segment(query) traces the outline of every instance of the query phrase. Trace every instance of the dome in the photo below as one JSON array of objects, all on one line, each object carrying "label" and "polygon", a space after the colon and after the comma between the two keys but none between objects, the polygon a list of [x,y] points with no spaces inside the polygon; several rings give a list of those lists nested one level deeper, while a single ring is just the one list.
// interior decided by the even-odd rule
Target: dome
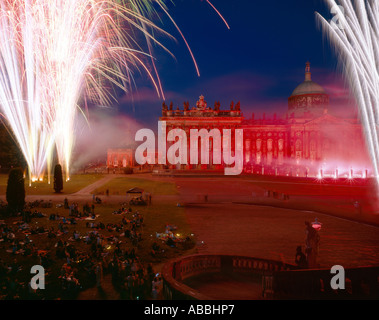
[{"label": "dome", "polygon": [[305,78],[304,82],[297,86],[295,90],[293,92],[291,96],[303,95],[312,94],[325,94],[325,92],[323,88],[319,85],[311,80],[310,64],[308,61],[306,64],[305,74]]},{"label": "dome", "polygon": [[301,116],[310,112],[315,115],[319,114],[323,112],[328,108],[329,102],[329,96],[321,86],[311,80],[310,62],[306,62],[305,79],[300,85],[299,84],[288,99],[288,108],[289,112],[293,113],[297,116]]},{"label": "dome", "polygon": [[325,94],[325,90],[318,84],[310,80],[305,80],[305,81],[296,87],[291,96],[301,95],[312,94]]}]

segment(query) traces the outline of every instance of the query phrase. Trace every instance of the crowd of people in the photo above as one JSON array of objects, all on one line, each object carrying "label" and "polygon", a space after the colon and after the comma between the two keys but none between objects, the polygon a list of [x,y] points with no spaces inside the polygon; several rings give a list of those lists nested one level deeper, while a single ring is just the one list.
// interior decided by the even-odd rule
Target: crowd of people
[{"label": "crowd of people", "polygon": [[110,270],[112,277],[112,283],[120,291],[123,298],[134,300],[144,300],[149,298],[156,299],[161,298],[162,282],[158,283],[156,277],[161,279],[159,275],[154,273],[151,263],[145,268],[133,249],[128,252],[120,249],[115,251],[114,255],[110,264]]},{"label": "crowd of people", "polygon": [[16,257],[20,257],[22,259],[33,259],[35,263],[48,268],[51,261],[49,256],[46,251],[39,249],[29,237],[33,234],[38,234],[45,230],[44,228],[36,227],[30,228],[26,222],[19,222],[12,224],[8,224],[3,221],[0,221],[0,242],[4,250],[13,258],[11,262],[7,263],[2,259],[0,261],[0,299],[32,298],[38,296],[35,290],[31,290],[30,283],[23,281],[23,277],[19,275],[23,268]]},{"label": "crowd of people", "polygon": [[[144,217],[138,211],[134,212],[130,207],[123,206],[112,213],[121,217],[117,223],[102,223],[94,213],[94,208],[85,203],[81,212],[77,203],[69,204],[66,198],[62,206],[68,210],[68,216],[52,213],[48,216],[35,209],[30,211],[30,205],[26,211],[16,215],[22,219],[8,223],[0,220],[0,242],[10,258],[14,257],[12,263],[7,265],[4,261],[0,260],[0,299],[27,299],[31,297],[39,297],[46,292],[31,290],[29,281],[20,276],[21,264],[17,263],[17,258],[31,257],[34,263],[44,267],[47,275],[46,281],[50,284],[47,288],[54,288],[54,298],[71,297],[86,288],[96,286],[101,287],[104,274],[110,274],[114,286],[125,299],[160,299],[162,290],[162,280],[159,274],[154,273],[151,263],[146,267],[136,253],[139,243],[143,240],[142,236]],[[43,248],[38,248],[31,238],[35,236],[46,237],[55,244],[48,249],[39,242]],[[36,218],[47,218],[50,224],[48,228],[31,222]],[[158,244],[154,242],[151,253],[155,257],[161,250]],[[76,226],[81,220],[85,220],[85,233],[81,227],[81,233]],[[27,277],[30,281],[30,270],[25,270]],[[39,206],[33,203],[33,209]],[[124,247],[125,243],[132,244]]]}]

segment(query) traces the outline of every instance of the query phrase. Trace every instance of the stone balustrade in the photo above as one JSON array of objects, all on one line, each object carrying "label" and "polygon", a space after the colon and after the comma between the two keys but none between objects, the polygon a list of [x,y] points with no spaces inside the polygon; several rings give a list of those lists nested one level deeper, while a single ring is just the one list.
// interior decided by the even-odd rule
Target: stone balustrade
[{"label": "stone balustrade", "polygon": [[163,267],[162,272],[164,283],[163,292],[165,299],[174,300],[178,299],[183,300],[195,299],[200,300],[209,300],[213,299],[189,287],[182,282],[186,279],[208,273],[221,273],[228,274],[237,273],[261,277],[262,295],[264,299],[353,299],[359,298],[379,299],[379,266],[352,268],[345,268],[345,274],[346,278],[345,282],[346,288],[342,290],[333,290],[330,284],[333,275],[329,269],[299,269],[293,265],[285,264],[280,261],[267,260],[258,258],[228,255],[202,255],[198,254],[180,258],[169,262]]},{"label": "stone balustrade", "polygon": [[242,116],[242,112],[238,110],[214,110],[210,109],[204,110],[195,110],[197,109],[189,110],[182,110],[176,109],[178,110],[162,110],[162,117],[240,117]]},{"label": "stone balustrade", "polygon": [[[291,270],[296,267],[278,261],[266,260],[257,258],[227,255],[192,255],[172,261],[171,261],[164,266],[162,270],[162,274],[164,281],[164,297],[167,299],[194,299],[205,300],[212,299],[189,287],[182,283],[185,279],[207,273],[241,273],[262,275],[276,271]],[[262,290],[266,289],[262,284]]]}]

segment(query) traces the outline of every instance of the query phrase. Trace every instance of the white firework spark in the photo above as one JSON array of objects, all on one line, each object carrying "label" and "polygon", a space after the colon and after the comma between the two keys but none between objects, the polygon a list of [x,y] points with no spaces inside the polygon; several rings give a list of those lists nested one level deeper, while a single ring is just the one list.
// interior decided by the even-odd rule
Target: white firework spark
[{"label": "white firework spark", "polygon": [[[132,82],[132,70],[144,70],[151,79],[159,96],[164,97],[162,86],[152,56],[152,44],[157,45],[171,54],[158,40],[157,35],[171,36],[151,21],[158,15],[155,6],[166,14],[177,28],[187,45],[199,74],[195,59],[183,35],[168,12],[165,0],[0,0],[0,108],[15,137],[27,162],[29,170],[29,182],[42,179],[47,167],[49,176],[51,171],[52,157],[55,148],[60,162],[68,180],[75,134],[74,129],[75,117],[80,109],[78,101],[83,97],[102,105],[108,105],[116,99],[111,91],[115,86],[127,92]],[[156,73],[152,74],[144,61],[147,56],[151,59]],[[143,51],[144,46],[148,48],[147,52]],[[146,39],[142,44],[140,39]]]},{"label": "white firework spark", "polygon": [[79,98],[84,94],[91,100],[107,105],[112,99],[112,94],[105,82],[115,85],[127,91],[132,67],[145,69],[155,84],[154,78],[143,61],[142,56],[146,55],[136,43],[136,31],[140,32],[151,41],[161,45],[148,31],[168,35],[144,16],[142,10],[136,10],[137,6],[144,5],[147,11],[154,1],[66,0],[0,0],[0,103],[3,113],[27,161],[30,181],[41,179],[46,169],[46,165],[51,166],[52,154],[56,146],[58,158],[68,178],[74,138],[74,121],[77,113]]},{"label": "white firework spark", "polygon": [[337,54],[342,65],[345,78],[349,85],[351,92],[354,96],[360,111],[361,120],[365,131],[366,140],[377,184],[379,184],[379,139],[378,135],[379,113],[379,2],[376,0],[354,0],[356,1],[342,0],[338,1],[332,0],[325,0],[331,11],[336,14],[334,20],[328,21],[317,12],[316,17],[322,28],[323,32],[327,35]]}]

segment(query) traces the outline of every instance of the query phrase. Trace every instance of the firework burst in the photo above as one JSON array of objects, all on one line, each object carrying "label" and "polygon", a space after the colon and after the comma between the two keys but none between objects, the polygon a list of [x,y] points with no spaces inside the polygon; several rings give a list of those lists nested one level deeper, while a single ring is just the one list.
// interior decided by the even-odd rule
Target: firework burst
[{"label": "firework burst", "polygon": [[338,1],[330,0],[325,0],[330,8],[331,12],[337,15],[329,22],[318,13],[315,14],[324,32],[328,37],[340,59],[341,64],[345,78],[350,87],[351,91],[355,98],[359,107],[362,123],[365,130],[365,134],[367,145],[371,158],[374,174],[379,185],[379,139],[378,135],[379,113],[379,3],[375,0],[359,0],[353,1],[342,0]]},{"label": "firework burst", "polygon": [[[0,103],[4,116],[12,131],[28,164],[30,181],[41,179],[47,169],[50,178],[53,151],[57,152],[58,160],[64,169],[67,180],[69,176],[71,157],[74,141],[74,122],[79,109],[84,114],[80,106],[80,99],[106,105],[111,104],[116,98],[112,90],[115,86],[127,92],[132,82],[133,70],[144,70],[151,79],[159,96],[164,98],[163,91],[152,54],[152,45],[159,46],[171,54],[159,41],[157,36],[171,36],[152,22],[157,13],[155,6],[168,15],[180,33],[180,30],[171,17],[164,0],[0,0]],[[146,57],[150,57],[156,73],[150,72],[149,66],[145,63]],[[191,50],[186,42],[194,61],[198,75],[199,71]],[[145,38],[145,45],[139,40]]]}]

